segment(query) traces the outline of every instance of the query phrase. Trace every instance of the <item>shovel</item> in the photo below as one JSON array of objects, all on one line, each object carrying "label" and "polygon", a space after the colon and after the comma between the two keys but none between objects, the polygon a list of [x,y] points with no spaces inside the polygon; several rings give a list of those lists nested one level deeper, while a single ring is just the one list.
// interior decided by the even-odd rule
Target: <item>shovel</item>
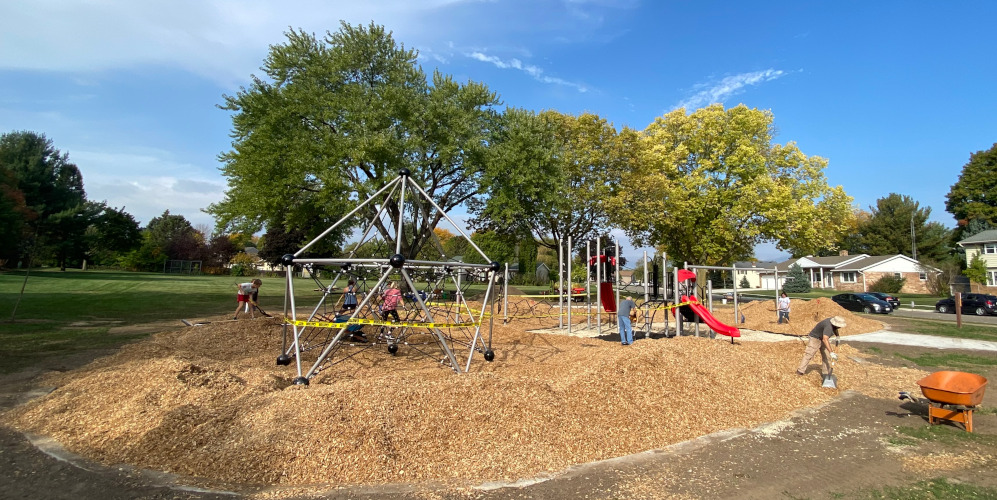
[{"label": "shovel", "polygon": [[828,388],[837,389],[837,381],[836,377],[833,373],[833,365],[831,369],[823,378],[822,388]]}]

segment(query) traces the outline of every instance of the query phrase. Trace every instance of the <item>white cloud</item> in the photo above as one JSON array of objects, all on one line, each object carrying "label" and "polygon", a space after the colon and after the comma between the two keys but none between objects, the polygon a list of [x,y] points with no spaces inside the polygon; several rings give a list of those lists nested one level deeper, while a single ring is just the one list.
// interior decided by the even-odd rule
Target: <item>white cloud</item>
[{"label": "white cloud", "polygon": [[514,69],[525,73],[538,81],[543,83],[560,85],[574,88],[583,93],[589,90],[587,86],[583,84],[569,81],[559,78],[544,75],[544,70],[534,65],[525,64],[517,58],[513,58],[506,61],[494,56],[490,56],[483,53],[475,51],[467,54],[467,57],[483,62],[487,62],[501,69]]},{"label": "white cloud", "polygon": [[355,24],[369,24],[372,20],[396,32],[396,39],[408,45],[436,32],[424,29],[441,9],[467,2],[460,0],[443,0],[412,2],[401,0],[382,0],[359,2],[351,0],[292,0],[281,2],[266,0],[142,0],[105,0],[86,2],[71,0],[34,0],[30,2],[0,2],[0,69],[42,70],[85,72],[146,65],[176,67],[204,77],[229,88],[243,82],[250,73],[257,72],[270,44],[281,42],[284,32],[293,27],[320,34],[338,29],[340,20]]},{"label": "white cloud", "polygon": [[210,204],[222,201],[227,185],[221,177],[207,178],[203,173],[212,169],[185,163],[173,161],[168,153],[154,150],[136,152],[126,151],[85,151],[73,150],[70,160],[79,165],[84,174],[85,189],[89,200],[106,201],[113,206],[124,209],[144,225],[168,209],[173,214],[183,215],[193,224],[203,223],[213,225],[213,218],[201,211]]},{"label": "white cloud", "polygon": [[769,69],[761,71],[746,73],[726,77],[718,82],[697,85],[696,88],[701,89],[693,95],[674,106],[673,109],[684,108],[688,110],[696,109],[714,103],[722,103],[731,96],[739,94],[745,87],[759,84],[777,79],[789,73],[782,70]]}]

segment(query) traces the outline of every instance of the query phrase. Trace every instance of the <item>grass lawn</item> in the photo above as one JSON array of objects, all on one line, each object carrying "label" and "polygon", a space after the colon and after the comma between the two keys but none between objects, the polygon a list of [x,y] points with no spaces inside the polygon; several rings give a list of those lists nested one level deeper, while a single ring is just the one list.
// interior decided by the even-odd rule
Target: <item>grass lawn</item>
[{"label": "grass lawn", "polygon": [[[249,278],[228,276],[194,276],[104,271],[56,270],[42,269],[30,273],[13,322],[11,318],[25,277],[24,272],[7,272],[0,275],[0,372],[11,372],[29,364],[34,358],[90,349],[113,347],[144,336],[140,334],[109,334],[111,328],[154,322],[175,321],[180,326],[180,319],[196,319],[231,314],[235,307],[235,284]],[[260,305],[271,314],[279,314],[283,310],[284,278],[264,279],[259,298]],[[316,296],[314,281],[300,278],[295,284],[297,300]]]},{"label": "grass lawn", "polygon": [[889,323],[894,330],[909,333],[914,333],[954,338],[960,338],[993,341],[997,341],[997,326],[964,323],[962,328],[958,328],[954,322],[939,320],[933,320],[919,319],[895,316],[891,316],[882,320]]}]

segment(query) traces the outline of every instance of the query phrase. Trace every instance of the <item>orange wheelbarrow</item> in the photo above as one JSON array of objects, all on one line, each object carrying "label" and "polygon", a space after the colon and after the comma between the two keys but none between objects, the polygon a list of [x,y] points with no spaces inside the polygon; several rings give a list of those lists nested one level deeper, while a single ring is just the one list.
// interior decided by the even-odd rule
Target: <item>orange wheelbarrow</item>
[{"label": "orange wheelbarrow", "polygon": [[[934,424],[936,420],[945,420],[963,423],[968,432],[973,432],[973,411],[982,401],[987,382],[986,378],[976,374],[954,371],[937,371],[916,382],[927,400],[929,424]],[[900,399],[916,400],[908,392],[900,392]]]}]

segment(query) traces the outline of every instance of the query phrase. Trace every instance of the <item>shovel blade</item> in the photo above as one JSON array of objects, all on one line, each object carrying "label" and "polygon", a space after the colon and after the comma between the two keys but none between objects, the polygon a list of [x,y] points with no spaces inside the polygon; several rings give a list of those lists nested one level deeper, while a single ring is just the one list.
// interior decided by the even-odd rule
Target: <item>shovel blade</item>
[{"label": "shovel blade", "polygon": [[822,387],[827,388],[837,389],[837,380],[835,375],[830,374],[825,376],[824,377]]}]

